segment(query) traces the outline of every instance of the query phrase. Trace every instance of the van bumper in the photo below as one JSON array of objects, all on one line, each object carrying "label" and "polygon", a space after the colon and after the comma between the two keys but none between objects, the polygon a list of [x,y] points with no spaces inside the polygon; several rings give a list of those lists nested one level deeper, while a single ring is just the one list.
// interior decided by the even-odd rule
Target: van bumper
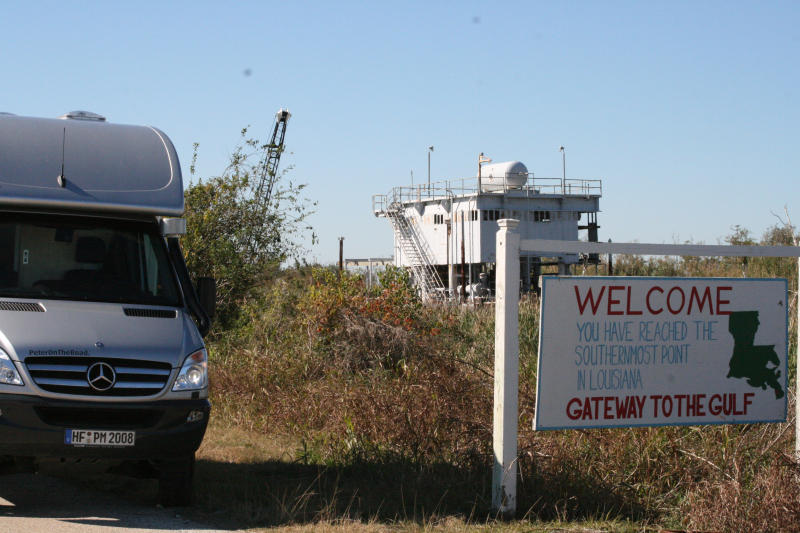
[{"label": "van bumper", "polygon": [[[0,456],[51,457],[81,457],[123,459],[162,459],[184,457],[195,452],[201,443],[207,426],[210,409],[209,400],[170,400],[125,403],[72,401],[45,399],[33,396],[1,394],[0,402]],[[65,434],[67,429],[114,430],[135,431],[135,445],[122,447],[82,447],[66,444]],[[188,421],[190,413],[200,420]]]}]

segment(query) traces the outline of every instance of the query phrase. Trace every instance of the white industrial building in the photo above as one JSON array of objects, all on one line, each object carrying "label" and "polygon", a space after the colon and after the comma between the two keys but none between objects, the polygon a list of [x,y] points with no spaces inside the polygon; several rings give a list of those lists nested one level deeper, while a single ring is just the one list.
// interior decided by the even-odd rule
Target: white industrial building
[{"label": "white industrial building", "polygon": [[[394,256],[396,265],[409,268],[424,298],[453,294],[463,283],[467,292],[484,290],[494,285],[495,245],[498,219],[512,218],[520,221],[518,228],[522,239],[579,240],[579,230],[587,230],[586,239],[597,241],[597,216],[602,189],[602,181],[595,179],[571,179],[537,178],[519,161],[482,165],[479,177],[442,181],[431,184],[395,187],[386,195],[373,195],[373,210],[376,216],[388,218],[394,230]],[[535,290],[538,286],[538,277],[543,265],[558,264],[560,273],[568,273],[570,265],[583,261],[596,262],[598,257],[579,258],[575,255],[564,255],[552,258],[543,258],[523,253],[520,260],[522,290]]]}]

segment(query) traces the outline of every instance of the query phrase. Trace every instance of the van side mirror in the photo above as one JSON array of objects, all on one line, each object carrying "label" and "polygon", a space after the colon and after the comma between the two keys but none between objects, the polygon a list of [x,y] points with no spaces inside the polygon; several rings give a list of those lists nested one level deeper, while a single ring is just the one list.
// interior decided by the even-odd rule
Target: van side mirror
[{"label": "van side mirror", "polygon": [[213,318],[216,308],[216,284],[214,279],[210,277],[200,277],[197,281],[197,292],[199,301],[201,306],[208,316],[209,318]]}]

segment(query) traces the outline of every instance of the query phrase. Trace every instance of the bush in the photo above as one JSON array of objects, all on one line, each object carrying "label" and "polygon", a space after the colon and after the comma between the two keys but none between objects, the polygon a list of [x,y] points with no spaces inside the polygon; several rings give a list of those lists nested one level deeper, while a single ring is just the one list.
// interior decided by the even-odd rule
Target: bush
[{"label": "bush", "polygon": [[[267,205],[255,196],[266,155],[266,147],[257,140],[246,138],[247,129],[242,131],[242,142],[232,154],[228,168],[219,176],[200,180],[185,190],[185,217],[187,221],[187,233],[181,241],[189,271],[193,277],[210,276],[217,280],[218,313],[217,318],[218,326],[229,327],[238,316],[240,308],[248,297],[252,297],[259,284],[277,272],[281,263],[290,258],[297,258],[302,250],[298,240],[304,232],[313,231],[305,222],[315,204],[302,197],[305,185],[283,184],[278,176],[271,201]],[[197,146],[196,144],[192,168],[194,174]]]}]

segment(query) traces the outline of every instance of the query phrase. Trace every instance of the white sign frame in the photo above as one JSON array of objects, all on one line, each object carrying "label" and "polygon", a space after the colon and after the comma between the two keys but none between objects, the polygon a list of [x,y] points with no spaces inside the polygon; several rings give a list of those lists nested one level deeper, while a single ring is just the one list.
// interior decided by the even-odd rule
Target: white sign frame
[{"label": "white sign frame", "polygon": [[[513,219],[498,220],[499,229],[496,235],[497,269],[495,316],[495,358],[493,435],[494,469],[492,479],[492,508],[502,517],[512,517],[516,511],[518,369],[519,343],[518,333],[519,267],[520,250],[546,256],[574,253],[664,255],[671,256],[764,257],[800,257],[800,246],[740,246],[680,245],[543,240],[537,239],[521,240],[516,228],[520,221]],[[800,459],[800,424],[795,425],[795,455]],[[800,372],[796,372],[795,393],[800,389]],[[796,419],[800,420],[800,402],[795,402]],[[800,345],[800,327],[796,344]],[[796,267],[800,275],[800,258]],[[800,307],[800,290],[796,296]]]}]

